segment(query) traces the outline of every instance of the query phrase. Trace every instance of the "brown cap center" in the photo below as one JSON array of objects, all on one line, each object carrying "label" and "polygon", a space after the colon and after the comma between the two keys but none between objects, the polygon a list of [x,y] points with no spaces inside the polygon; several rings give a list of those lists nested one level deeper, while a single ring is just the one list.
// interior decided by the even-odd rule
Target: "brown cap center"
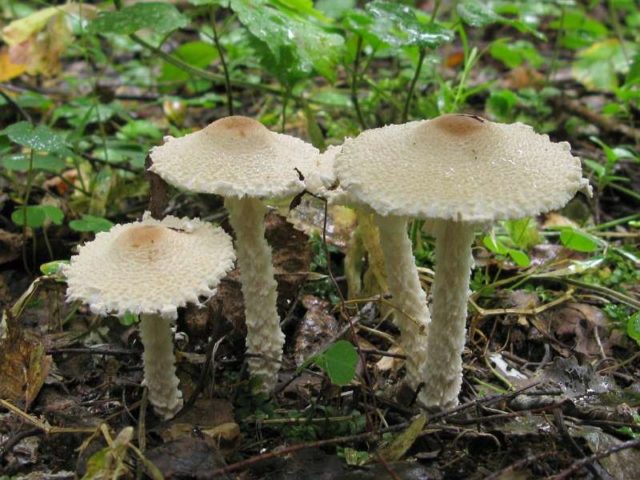
[{"label": "brown cap center", "polygon": [[128,250],[151,249],[159,243],[166,234],[166,230],[164,227],[153,225],[142,225],[130,228],[120,235],[116,242],[116,245],[118,249]]},{"label": "brown cap center", "polygon": [[265,126],[253,119],[242,116],[229,116],[217,120],[209,125],[208,129],[218,132],[224,132],[241,137],[259,137],[268,132]]},{"label": "brown cap center", "polygon": [[459,114],[446,114],[431,120],[426,125],[432,124],[431,125],[443,131],[442,132],[451,136],[462,137],[470,135],[476,132],[480,129],[486,126],[486,121],[481,117],[473,115]]}]

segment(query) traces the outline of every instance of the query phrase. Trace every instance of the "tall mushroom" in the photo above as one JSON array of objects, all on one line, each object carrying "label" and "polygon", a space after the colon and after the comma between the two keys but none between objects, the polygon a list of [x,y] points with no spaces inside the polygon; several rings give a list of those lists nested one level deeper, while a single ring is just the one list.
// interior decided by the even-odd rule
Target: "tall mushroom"
[{"label": "tall mushroom", "polygon": [[298,138],[272,132],[255,120],[240,116],[232,116],[217,120],[202,130],[179,138],[166,137],[164,145],[153,148],[151,152],[153,163],[152,170],[173,185],[197,192],[224,195],[230,222],[236,235],[236,246],[244,299],[247,334],[247,352],[251,355],[248,361],[251,374],[259,378],[265,391],[271,391],[275,386],[283,352],[284,338],[276,305],[277,294],[271,250],[265,239],[264,216],[267,210],[261,199],[290,196],[305,189],[299,173],[312,171],[318,150]]},{"label": "tall mushroom", "polygon": [[[426,359],[421,361],[419,379],[425,383],[419,398],[427,406],[449,407],[457,404],[462,378],[461,354],[464,346],[469,278],[472,263],[471,250],[475,229],[486,226],[499,219],[509,219],[538,214],[562,206],[581,188],[588,188],[588,182],[582,178],[580,160],[571,155],[568,142],[552,143],[546,135],[539,135],[529,126],[518,123],[509,125],[490,122],[479,117],[466,115],[444,115],[435,119],[385,127],[365,132],[355,139],[347,141],[336,161],[336,171],[341,185],[350,195],[377,211],[385,252],[389,251],[390,238],[395,238],[398,250],[403,248],[402,259],[410,256],[410,245],[406,239],[404,217],[431,219],[430,228],[436,239],[436,271],[433,289],[432,321],[427,339]],[[411,267],[406,260],[396,259],[391,251],[386,257],[390,286],[400,264]],[[415,298],[423,306],[423,294],[411,286]]]},{"label": "tall mushroom", "polygon": [[208,298],[213,295],[220,280],[233,266],[235,259],[231,239],[222,229],[196,219],[181,219],[169,216],[160,221],[146,214],[142,221],[115,226],[108,232],[98,233],[95,239],[79,248],[79,253],[71,258],[70,264],[64,271],[67,278],[67,301],[78,300],[88,304],[94,314],[122,316],[128,312],[140,315],[140,330],[144,351],[143,361],[145,383],[149,391],[149,400],[157,414],[166,419],[175,415],[182,408],[182,395],[178,387],[171,335],[171,322],[177,318],[177,309],[189,303],[199,304],[199,298]]}]

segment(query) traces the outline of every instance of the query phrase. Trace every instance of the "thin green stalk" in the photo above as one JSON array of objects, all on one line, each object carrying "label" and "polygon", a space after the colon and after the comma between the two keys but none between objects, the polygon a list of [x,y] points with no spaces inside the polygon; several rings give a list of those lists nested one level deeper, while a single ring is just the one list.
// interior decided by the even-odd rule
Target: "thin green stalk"
[{"label": "thin green stalk", "polygon": [[611,188],[627,195],[637,200],[640,200],[640,193],[622,186],[616,183],[611,183],[607,186]]},{"label": "thin green stalk", "polygon": [[636,213],[628,216],[617,219],[597,225],[588,229],[588,231],[594,231],[603,230],[623,224],[636,219],[640,218],[640,213]]},{"label": "thin green stalk", "polygon": [[282,111],[281,115],[282,119],[281,124],[281,132],[283,133],[285,132],[286,122],[286,113],[287,107],[291,93],[292,88],[291,87],[287,87],[284,92],[283,94],[282,107]]},{"label": "thin green stalk", "polygon": [[[22,254],[23,264],[26,272],[30,275],[32,274],[28,264],[26,248],[27,250],[28,207],[27,209],[33,180],[33,170],[34,150],[32,148],[29,156],[29,164],[27,172],[27,179],[25,189],[23,196],[23,224],[22,233],[23,239]],[[35,244],[35,235],[34,237],[34,246]]]},{"label": "thin green stalk", "polygon": [[211,22],[213,34],[213,39],[217,50],[219,54],[220,59],[224,74],[225,86],[227,98],[227,102],[228,112],[230,116],[234,115],[233,100],[231,86],[230,77],[227,64],[225,60],[224,52],[220,43],[218,35],[216,26],[215,15],[216,9],[212,7],[211,12]]},{"label": "thin green stalk", "polygon": [[404,105],[402,116],[402,123],[407,122],[408,114],[414,91],[416,84],[420,74],[426,53],[426,47],[420,48],[418,62],[415,72],[410,85],[406,101]]},{"label": "thin green stalk", "polygon": [[358,35],[353,69],[352,75],[351,90],[351,96],[352,102],[356,111],[357,117],[361,127],[364,130],[368,129],[360,107],[357,91],[357,87],[359,71],[359,67],[360,57],[362,49],[362,45],[363,41],[362,36]]}]

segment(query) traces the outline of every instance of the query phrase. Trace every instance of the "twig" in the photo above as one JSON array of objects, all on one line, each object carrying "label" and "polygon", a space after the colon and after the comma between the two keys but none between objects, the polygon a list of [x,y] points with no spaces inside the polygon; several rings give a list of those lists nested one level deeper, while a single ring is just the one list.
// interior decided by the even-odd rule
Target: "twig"
[{"label": "twig", "polygon": [[581,468],[587,465],[593,464],[595,461],[611,455],[623,450],[631,448],[636,448],[640,447],[640,438],[620,443],[602,451],[581,459],[575,462],[568,468],[562,471],[558,474],[548,478],[551,480],[563,480],[570,477]]},{"label": "twig", "polygon": [[154,172],[150,171],[153,162],[150,155],[147,155],[145,162],[145,177],[149,183],[149,199],[148,208],[151,215],[154,219],[161,220],[165,215],[169,202],[169,194],[168,196],[169,186],[159,175]]},{"label": "twig", "polygon": [[497,480],[501,478],[511,478],[511,474],[520,469],[528,465],[536,462],[548,456],[555,454],[555,452],[548,451],[535,455],[530,455],[513,463],[510,465],[484,478],[484,480]]},{"label": "twig", "polygon": [[578,101],[569,99],[565,97],[559,96],[551,99],[556,108],[573,114],[583,118],[588,122],[595,125],[606,132],[620,134],[630,138],[636,141],[640,141],[640,129],[634,128],[622,123],[616,121],[609,117],[603,116],[590,109]]}]

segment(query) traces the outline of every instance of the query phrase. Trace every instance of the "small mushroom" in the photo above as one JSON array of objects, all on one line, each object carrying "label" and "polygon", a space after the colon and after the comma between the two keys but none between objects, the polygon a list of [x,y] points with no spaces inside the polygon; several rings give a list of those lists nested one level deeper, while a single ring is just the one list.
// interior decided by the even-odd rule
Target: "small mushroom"
[{"label": "small mushroom", "polygon": [[149,391],[148,397],[156,413],[164,419],[172,418],[182,407],[182,395],[178,387],[171,335],[171,322],[177,318],[177,309],[189,303],[199,304],[199,299],[212,297],[220,280],[233,266],[235,258],[231,238],[220,228],[198,220],[181,219],[169,216],[159,222],[146,213],[142,221],[115,226],[108,232],[98,233],[93,241],[81,246],[64,271],[68,283],[67,300],[87,303],[93,313],[100,315],[114,314],[120,317],[129,312],[140,316],[140,332],[143,345],[144,381]]},{"label": "small mushroom", "polygon": [[461,356],[465,341],[465,327],[470,271],[472,267],[471,247],[476,229],[485,227],[499,219],[510,219],[539,214],[565,205],[581,187],[588,190],[588,182],[582,178],[580,160],[571,155],[568,142],[552,143],[546,135],[537,134],[530,126],[519,123],[509,125],[496,123],[471,115],[444,115],[435,119],[385,127],[365,132],[355,139],[346,141],[335,167],[341,185],[350,195],[377,211],[392,292],[395,297],[399,288],[405,288],[407,293],[400,291],[402,305],[418,303],[427,310],[413,270],[405,274],[414,267],[405,231],[405,217],[431,219],[430,228],[436,239],[436,271],[433,289],[432,321],[427,340],[426,356],[421,356],[416,378],[424,382],[419,399],[427,406],[449,407],[457,404],[462,378]]},{"label": "small mushroom", "polygon": [[267,210],[261,199],[288,196],[302,191],[304,174],[313,170],[319,150],[297,138],[272,132],[255,120],[240,116],[232,116],[217,120],[202,130],[179,138],[166,137],[164,145],[153,148],[151,152],[153,163],[152,170],[173,185],[196,192],[217,194],[225,197],[225,205],[229,213],[229,220],[236,234],[236,246],[244,299],[247,334],[247,352],[251,355],[248,361],[251,374],[259,378],[265,391],[272,391],[275,386],[283,352],[284,339],[276,306],[277,294],[271,250],[265,239],[264,216]]}]

